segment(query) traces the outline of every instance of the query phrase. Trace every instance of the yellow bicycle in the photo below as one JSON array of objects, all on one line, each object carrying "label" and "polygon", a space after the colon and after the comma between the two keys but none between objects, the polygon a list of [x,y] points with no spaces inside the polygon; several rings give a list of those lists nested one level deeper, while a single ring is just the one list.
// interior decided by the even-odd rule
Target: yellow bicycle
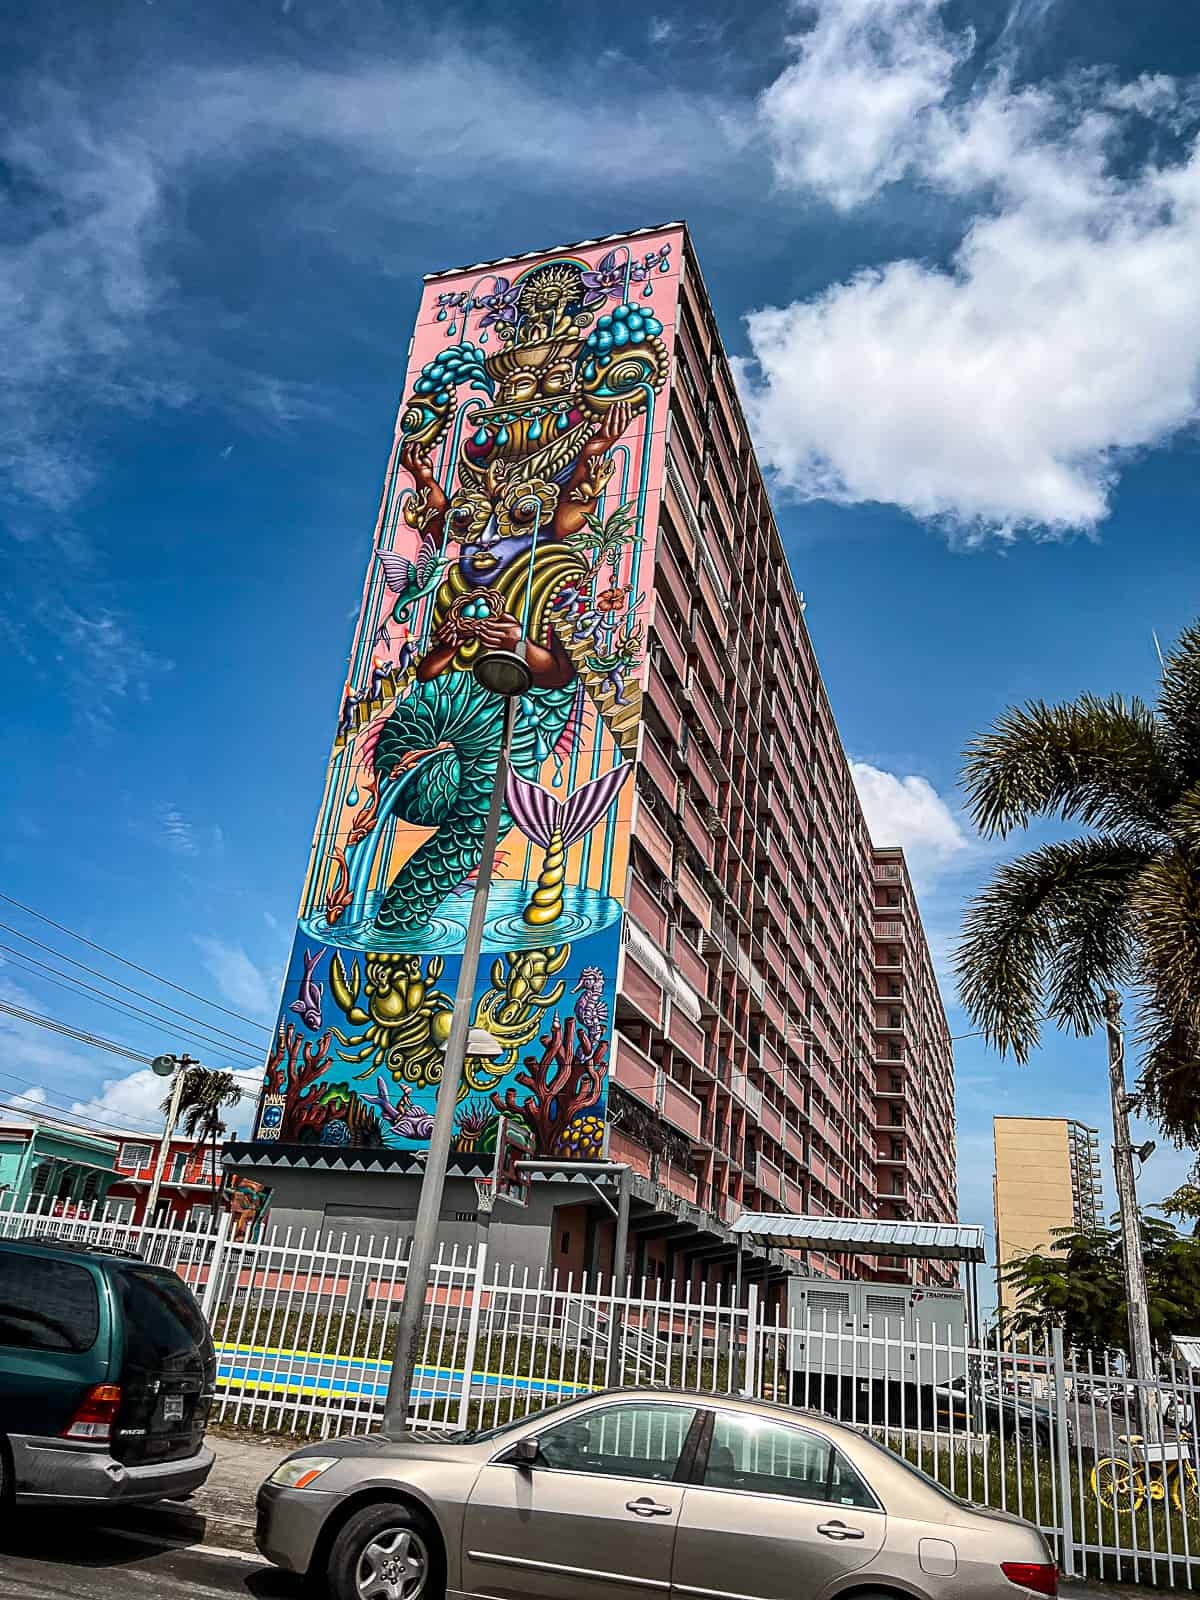
[{"label": "yellow bicycle", "polygon": [[1129,1457],[1110,1457],[1098,1460],[1091,1474],[1092,1491],[1100,1504],[1118,1513],[1130,1514],[1138,1511],[1147,1500],[1163,1501],[1169,1492],[1175,1509],[1187,1516],[1200,1516],[1200,1481],[1194,1464],[1190,1437],[1185,1436],[1157,1444],[1146,1444],[1143,1435],[1129,1435],[1118,1438],[1129,1450]]}]

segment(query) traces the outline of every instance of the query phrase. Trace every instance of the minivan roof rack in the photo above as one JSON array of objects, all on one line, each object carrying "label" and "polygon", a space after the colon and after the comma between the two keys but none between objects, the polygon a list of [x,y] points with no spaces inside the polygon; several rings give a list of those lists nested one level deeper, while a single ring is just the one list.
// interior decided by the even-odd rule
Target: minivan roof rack
[{"label": "minivan roof rack", "polygon": [[21,1237],[5,1239],[0,1242],[13,1245],[35,1245],[41,1248],[58,1249],[67,1252],[99,1255],[142,1262],[146,1259],[139,1251],[125,1247],[82,1241],[72,1241],[60,1238],[44,1238],[33,1235],[26,1235]]}]

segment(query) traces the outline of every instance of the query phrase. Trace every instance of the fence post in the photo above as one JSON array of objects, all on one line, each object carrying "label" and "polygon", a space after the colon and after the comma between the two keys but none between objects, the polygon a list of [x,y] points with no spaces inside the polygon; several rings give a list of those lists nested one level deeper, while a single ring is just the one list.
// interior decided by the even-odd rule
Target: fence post
[{"label": "fence post", "polygon": [[205,1319],[211,1326],[216,1306],[216,1299],[223,1273],[225,1252],[232,1221],[232,1212],[225,1210],[219,1214],[216,1230],[213,1235],[213,1245],[208,1274],[200,1300],[200,1307]]},{"label": "fence post", "polygon": [[468,1320],[467,1338],[464,1356],[462,1386],[459,1402],[457,1423],[460,1431],[468,1428],[468,1414],[472,1388],[483,1297],[484,1277],[488,1252],[487,1238],[485,1230],[480,1230],[480,1236],[475,1255],[471,1303]]},{"label": "fence post", "polygon": [[746,1351],[744,1372],[743,1395],[754,1399],[757,1395],[757,1339],[758,1285],[752,1282],[748,1287],[746,1314]]},{"label": "fence post", "polygon": [[1074,1577],[1075,1567],[1072,1480],[1065,1383],[1066,1373],[1062,1326],[1055,1326],[1050,1329],[1055,1403],[1055,1427],[1062,1534],[1062,1569],[1064,1577]]}]

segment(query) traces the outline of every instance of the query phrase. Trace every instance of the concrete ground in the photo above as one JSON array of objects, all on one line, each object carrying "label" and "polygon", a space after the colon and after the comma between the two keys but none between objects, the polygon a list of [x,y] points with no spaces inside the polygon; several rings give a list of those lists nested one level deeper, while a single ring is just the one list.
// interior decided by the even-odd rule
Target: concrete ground
[{"label": "concrete ground", "polygon": [[[206,1485],[187,1501],[115,1513],[98,1525],[65,1512],[37,1514],[24,1510],[0,1531],[0,1600],[228,1600],[305,1600],[299,1582],[264,1565],[253,1552],[254,1500],[258,1486],[293,1445],[244,1432],[209,1435],[217,1461]],[[1062,1583],[1060,1593],[1071,1600],[1127,1600],[1150,1593],[1146,1589]]]}]

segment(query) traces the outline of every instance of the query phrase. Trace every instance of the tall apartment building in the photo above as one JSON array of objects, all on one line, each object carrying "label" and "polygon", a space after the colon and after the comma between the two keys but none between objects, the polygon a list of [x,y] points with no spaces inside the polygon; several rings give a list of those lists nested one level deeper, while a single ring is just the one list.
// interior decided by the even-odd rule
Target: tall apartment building
[{"label": "tall apartment building", "polygon": [[1026,1254],[1048,1248],[1054,1229],[1095,1227],[1101,1223],[1102,1192],[1098,1130],[1071,1119],[1048,1117],[995,1117],[994,1122],[995,1168],[994,1193],[999,1304],[1002,1310],[1012,1309],[1013,1295],[1003,1276],[1006,1268]]},{"label": "tall apartment building", "polygon": [[[681,1281],[729,1276],[735,1252],[727,1226],[742,1209],[929,1220],[955,1219],[953,1066],[946,1026],[902,853],[873,849],[691,242],[681,223],[428,278],[374,545],[389,557],[369,578],[255,1142],[235,1149],[237,1164],[274,1185],[273,1217],[303,1220],[319,1197],[310,1170],[322,1167],[325,1216],[412,1216],[403,1188],[432,1098],[417,1040],[387,1055],[389,1019],[366,994],[397,993],[388,963],[401,962],[427,998],[451,943],[456,889],[438,904],[427,829],[437,824],[440,791],[412,805],[412,776],[446,761],[437,695],[471,696],[465,673],[477,627],[485,641],[522,616],[544,677],[518,728],[545,719],[522,745],[493,902],[508,909],[486,948],[516,944],[483,979],[476,1020],[510,1016],[524,1032],[493,1075],[476,1068],[445,1214],[446,1236],[470,1238],[471,1176],[487,1169],[485,1124],[493,1106],[529,1118],[541,1156],[606,1154],[635,1172],[630,1259],[638,1273]],[[556,1179],[535,1185],[529,1212],[493,1223],[493,1248],[572,1271],[604,1269],[611,1255],[613,1221],[586,1187]],[[302,1018],[315,980],[359,1030],[335,1053]],[[899,1262],[813,1256],[804,1265],[822,1273],[901,1274]],[[601,822],[572,844],[571,809],[586,779]],[[386,1060],[399,1087],[392,1104],[384,1074],[366,1112],[357,1082]],[[424,720],[412,751],[393,732],[415,706]],[[536,956],[536,993],[512,979],[526,951]],[[450,563],[436,592],[424,580],[437,551]],[[398,628],[387,622],[393,596],[415,593]],[[309,1083],[337,1078],[336,1094],[315,1101]],[[758,1264],[765,1273],[795,1266],[775,1253]],[[408,843],[398,813],[423,824]]]},{"label": "tall apartment building", "polygon": [[913,887],[901,849],[879,847],[873,851],[874,907],[872,964],[873,970],[876,1206],[880,1219],[929,1220],[957,1216],[957,1185],[954,1142],[944,1137],[954,1118],[953,1048]]}]

